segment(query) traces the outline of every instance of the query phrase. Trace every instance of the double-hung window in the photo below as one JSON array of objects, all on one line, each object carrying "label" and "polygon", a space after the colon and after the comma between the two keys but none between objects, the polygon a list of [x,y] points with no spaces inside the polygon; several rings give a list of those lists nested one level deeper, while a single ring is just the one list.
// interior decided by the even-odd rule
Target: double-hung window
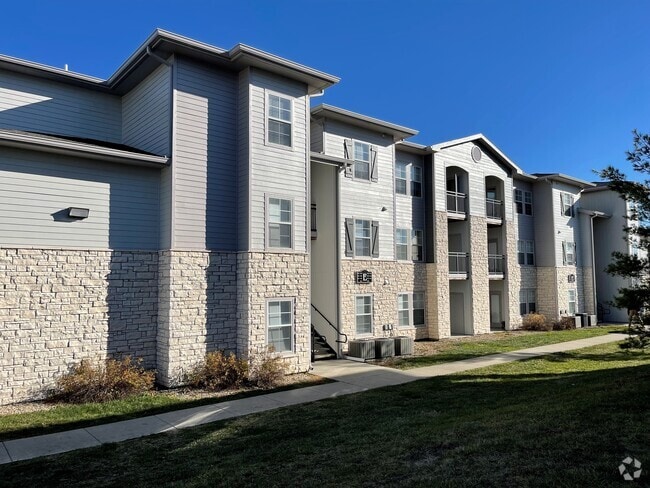
[{"label": "double-hung window", "polygon": [[267,142],[288,147],[292,147],[292,104],[291,99],[273,94],[268,94],[267,131]]},{"label": "double-hung window", "polygon": [[563,241],[563,264],[567,266],[572,266],[576,264],[576,260],[575,243],[573,242]]},{"label": "double-hung window", "polygon": [[395,169],[395,193],[403,195],[407,195],[407,163],[397,162]]},{"label": "double-hung window", "polygon": [[532,215],[533,210],[532,199],[532,192],[515,189],[515,202],[516,212],[519,214]]},{"label": "double-hung window", "polygon": [[357,179],[370,180],[370,148],[369,144],[356,141],[354,143],[354,177]]},{"label": "double-hung window", "polygon": [[396,260],[408,260],[408,239],[409,229],[401,229],[397,228],[396,231]]},{"label": "double-hung window", "polygon": [[267,301],[267,343],[277,352],[289,352],[293,351],[293,299],[276,299]]},{"label": "double-hung window", "polygon": [[561,206],[561,214],[565,216],[574,217],[574,197],[571,193],[560,192]]},{"label": "double-hung window", "polygon": [[416,292],[411,294],[406,293],[398,294],[397,304],[398,318],[398,323],[399,327],[407,327],[411,326],[420,327],[425,325],[425,316],[424,293],[420,292]]},{"label": "double-hung window", "polygon": [[292,233],[292,201],[273,197],[268,198],[268,246],[271,248],[280,248],[291,249],[293,244]]},{"label": "double-hung window", "polygon": [[520,309],[520,314],[525,315],[529,313],[536,313],[536,289],[521,289],[519,293]]},{"label": "double-hung window", "polygon": [[534,255],[534,241],[530,240],[518,240],[518,263],[521,265],[527,265],[534,266],[535,262]]},{"label": "double-hung window", "polygon": [[576,311],[576,290],[574,289],[569,289],[568,292],[568,311],[569,315],[575,315]]},{"label": "double-hung window", "polygon": [[363,220],[355,219],[355,256],[371,256],[371,222],[368,220]]},{"label": "double-hung window", "polygon": [[411,196],[416,197],[422,197],[422,169],[420,166],[412,165],[411,168]]},{"label": "double-hung window", "polygon": [[411,233],[411,247],[412,251],[411,258],[414,261],[419,261],[423,260],[423,231],[414,229]]},{"label": "double-hung window", "polygon": [[366,257],[379,258],[379,222],[367,220],[350,218],[345,218],[345,255],[348,257]]},{"label": "double-hung window", "polygon": [[356,334],[372,334],[372,295],[360,295],[355,297],[355,316]]}]

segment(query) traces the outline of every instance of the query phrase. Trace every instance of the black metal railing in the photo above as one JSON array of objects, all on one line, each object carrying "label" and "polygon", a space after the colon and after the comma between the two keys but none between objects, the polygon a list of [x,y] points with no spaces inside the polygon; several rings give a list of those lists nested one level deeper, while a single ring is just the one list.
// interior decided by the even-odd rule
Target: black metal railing
[{"label": "black metal railing", "polygon": [[[336,342],[339,343],[347,343],[348,341],[348,336],[344,333],[339,330],[324,314],[315,306],[311,303],[311,307],[325,320],[327,324],[337,332],[337,337]],[[342,335],[344,338],[344,340],[339,339]]]},{"label": "black metal railing", "polygon": [[449,275],[464,275],[468,273],[468,253],[460,252],[449,252]]},{"label": "black metal railing", "polygon": [[500,275],[504,274],[504,255],[488,254],[488,270],[490,275]]},{"label": "black metal railing", "polygon": [[447,213],[459,214],[464,215],[466,212],[466,204],[467,196],[462,193],[450,191],[447,191]]},{"label": "black metal railing", "polygon": [[486,214],[487,218],[498,219],[502,219],[502,201],[489,198],[486,198]]}]

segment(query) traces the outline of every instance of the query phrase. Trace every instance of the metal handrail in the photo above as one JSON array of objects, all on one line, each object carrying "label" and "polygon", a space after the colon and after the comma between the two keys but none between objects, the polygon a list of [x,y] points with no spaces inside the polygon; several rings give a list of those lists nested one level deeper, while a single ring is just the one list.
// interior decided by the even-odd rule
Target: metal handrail
[{"label": "metal handrail", "polygon": [[490,218],[501,219],[502,217],[502,202],[499,200],[488,198],[486,198],[486,216]]},{"label": "metal handrail", "polygon": [[468,274],[468,264],[467,266],[468,253],[462,252],[448,252],[449,260],[449,274]]},{"label": "metal handrail", "polygon": [[344,336],[345,340],[342,341],[337,338],[336,341],[338,343],[347,343],[348,341],[348,335],[342,332],[328,319],[324,315],[317,307],[312,304],[311,305],[311,306],[329,325],[337,332],[338,336]]},{"label": "metal handrail", "polygon": [[454,213],[462,214],[466,213],[466,200],[467,196],[462,193],[450,191],[447,191],[447,211]]},{"label": "metal handrail", "polygon": [[490,254],[488,256],[488,270],[490,274],[504,274],[504,268],[503,264],[504,260],[504,255]]}]

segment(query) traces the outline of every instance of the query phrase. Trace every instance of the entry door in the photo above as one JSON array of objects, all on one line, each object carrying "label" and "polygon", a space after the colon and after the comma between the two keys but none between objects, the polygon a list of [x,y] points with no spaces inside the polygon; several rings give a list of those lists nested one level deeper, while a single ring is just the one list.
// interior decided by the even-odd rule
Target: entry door
[{"label": "entry door", "polygon": [[502,329],[501,296],[501,292],[490,292],[490,316],[491,328],[496,329]]},{"label": "entry door", "polygon": [[450,319],[451,333],[454,335],[460,335],[465,334],[465,320],[464,313],[465,309],[464,304],[464,293],[451,292],[450,295]]}]

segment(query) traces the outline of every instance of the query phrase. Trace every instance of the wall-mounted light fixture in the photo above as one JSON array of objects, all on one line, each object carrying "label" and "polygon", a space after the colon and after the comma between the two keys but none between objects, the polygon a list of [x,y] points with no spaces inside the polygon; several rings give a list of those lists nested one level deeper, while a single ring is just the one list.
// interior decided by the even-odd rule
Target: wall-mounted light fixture
[{"label": "wall-mounted light fixture", "polygon": [[89,217],[89,209],[86,208],[70,207],[68,209],[68,217],[78,219],[84,219]]}]

